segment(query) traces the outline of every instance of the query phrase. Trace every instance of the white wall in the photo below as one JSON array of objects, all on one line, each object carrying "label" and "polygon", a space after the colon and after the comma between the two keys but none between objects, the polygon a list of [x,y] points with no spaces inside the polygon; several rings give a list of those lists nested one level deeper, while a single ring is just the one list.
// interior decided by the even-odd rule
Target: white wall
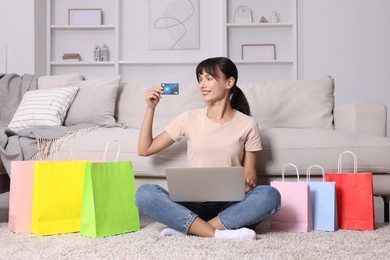
[{"label": "white wall", "polygon": [[390,1],[386,0],[325,0],[319,1],[301,0],[299,55],[300,78],[311,78],[329,74],[335,78],[335,94],[336,104],[343,104],[351,102],[365,102],[384,103],[390,109],[390,14]]},{"label": "white wall", "polygon": [[7,72],[10,73],[14,72],[19,74],[28,73],[34,73],[34,11],[34,2],[26,0],[0,0],[0,44],[7,44]]},{"label": "white wall", "polygon": [[[0,0],[0,45],[6,45],[7,67],[7,73],[15,73],[22,74],[26,73],[35,74],[42,74],[42,67],[45,67],[41,63],[45,61],[44,55],[45,43],[44,35],[40,34],[45,31],[40,29],[35,30],[35,26],[42,27],[42,19],[44,19],[44,0]],[[37,51],[38,49],[44,52]]]}]

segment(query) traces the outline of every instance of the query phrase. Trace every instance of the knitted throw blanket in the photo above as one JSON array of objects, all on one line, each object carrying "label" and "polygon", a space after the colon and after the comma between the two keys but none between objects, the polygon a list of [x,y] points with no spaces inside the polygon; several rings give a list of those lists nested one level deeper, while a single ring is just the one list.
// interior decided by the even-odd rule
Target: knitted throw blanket
[{"label": "knitted throw blanket", "polygon": [[10,165],[12,160],[31,160],[37,153],[44,154],[43,149],[48,149],[52,143],[62,137],[73,133],[82,129],[89,129],[97,126],[89,124],[82,124],[69,127],[61,126],[38,126],[25,129],[16,132],[7,127],[19,105],[26,91],[37,89],[37,81],[35,76],[29,75],[19,76],[15,74],[7,74],[0,79],[0,138],[0,173],[5,170],[10,176]]}]

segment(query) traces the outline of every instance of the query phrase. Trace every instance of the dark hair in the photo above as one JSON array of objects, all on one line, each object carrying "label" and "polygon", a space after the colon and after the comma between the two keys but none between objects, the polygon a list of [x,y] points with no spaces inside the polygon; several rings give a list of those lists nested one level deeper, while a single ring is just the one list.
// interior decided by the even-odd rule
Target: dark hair
[{"label": "dark hair", "polygon": [[217,80],[219,79],[219,70],[224,75],[226,79],[233,77],[235,80],[234,86],[231,88],[230,95],[231,95],[230,99],[230,103],[233,109],[235,109],[247,115],[250,115],[250,107],[248,102],[244,94],[241,89],[237,85],[238,73],[236,65],[229,59],[225,57],[218,57],[214,58],[210,58],[203,61],[199,63],[196,69],[196,75],[199,83],[199,77],[203,72],[207,73]]}]

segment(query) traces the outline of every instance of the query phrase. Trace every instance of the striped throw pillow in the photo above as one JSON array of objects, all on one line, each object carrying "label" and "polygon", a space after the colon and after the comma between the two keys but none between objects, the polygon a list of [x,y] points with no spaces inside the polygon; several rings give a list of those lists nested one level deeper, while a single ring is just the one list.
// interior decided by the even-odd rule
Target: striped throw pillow
[{"label": "striped throw pillow", "polygon": [[52,125],[50,126],[62,125],[67,112],[73,101],[80,87],[62,87],[64,88],[59,88],[40,90],[35,90],[26,92],[8,127],[16,131],[18,131],[30,127],[42,125]]}]

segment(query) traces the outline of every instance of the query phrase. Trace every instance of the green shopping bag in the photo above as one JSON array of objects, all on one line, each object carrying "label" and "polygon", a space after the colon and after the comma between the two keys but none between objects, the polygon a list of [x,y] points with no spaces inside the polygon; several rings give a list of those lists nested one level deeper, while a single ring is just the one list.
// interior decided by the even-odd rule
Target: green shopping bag
[{"label": "green shopping bag", "polygon": [[94,162],[86,164],[83,196],[82,205],[80,235],[90,237],[102,237],[135,231],[140,229],[140,222],[138,210],[135,203],[135,196],[136,190],[133,169],[131,161],[113,162]]}]

